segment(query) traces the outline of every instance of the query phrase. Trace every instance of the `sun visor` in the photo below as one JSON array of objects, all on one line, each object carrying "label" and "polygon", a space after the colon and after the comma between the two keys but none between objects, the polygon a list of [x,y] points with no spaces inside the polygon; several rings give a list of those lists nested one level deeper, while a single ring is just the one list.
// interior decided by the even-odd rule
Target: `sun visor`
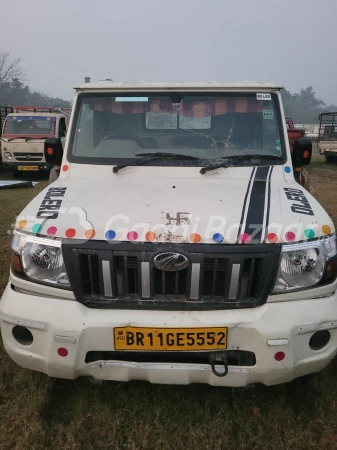
[{"label": "sun visor", "polygon": [[117,98],[101,97],[91,99],[89,102],[90,107],[95,111],[99,111],[120,114],[140,114],[148,112],[165,113],[175,113],[178,111],[180,115],[191,117],[200,118],[220,115],[228,113],[261,113],[263,109],[263,103],[255,98],[244,98],[240,97],[220,98],[209,101],[196,101],[196,98],[183,100],[181,103],[172,103],[169,98],[157,99],[146,99],[146,101],[121,101]]}]

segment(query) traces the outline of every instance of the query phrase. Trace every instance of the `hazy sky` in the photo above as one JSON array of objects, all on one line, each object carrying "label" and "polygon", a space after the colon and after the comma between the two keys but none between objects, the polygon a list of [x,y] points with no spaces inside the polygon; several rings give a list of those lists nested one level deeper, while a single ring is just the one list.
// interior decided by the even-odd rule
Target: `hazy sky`
[{"label": "hazy sky", "polygon": [[9,51],[13,56],[22,58],[22,64],[27,73],[30,87],[51,95],[71,99],[73,95],[72,87],[82,83],[85,76],[90,76],[93,81],[109,78],[121,81],[167,80],[200,81],[216,80],[225,81],[257,80],[268,81],[283,85],[293,93],[312,84],[317,94],[327,103],[337,103],[337,0],[197,0],[28,0],[10,0],[1,5],[1,35],[0,50]]}]

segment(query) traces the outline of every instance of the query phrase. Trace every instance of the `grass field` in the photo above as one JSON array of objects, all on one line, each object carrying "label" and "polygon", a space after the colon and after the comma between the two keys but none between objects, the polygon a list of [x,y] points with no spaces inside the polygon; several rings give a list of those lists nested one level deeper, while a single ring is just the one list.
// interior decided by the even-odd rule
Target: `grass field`
[{"label": "grass field", "polygon": [[[175,386],[157,386],[142,382],[118,383],[111,382],[95,387],[84,379],[69,381],[55,379],[20,368],[13,363],[1,347],[0,352],[0,450],[25,449],[175,449],[305,449],[315,448],[337,449],[337,360],[333,362],[321,373],[295,380],[291,383],[274,387],[255,386],[244,389],[215,388],[205,385]],[[15,218],[32,197],[46,185],[46,181],[41,181],[36,187],[28,189],[0,191],[0,235],[2,251],[0,257],[0,293],[4,289],[8,276],[10,253],[10,237],[8,233]],[[317,154],[309,170],[316,197],[337,224],[337,165],[327,165]]]}]

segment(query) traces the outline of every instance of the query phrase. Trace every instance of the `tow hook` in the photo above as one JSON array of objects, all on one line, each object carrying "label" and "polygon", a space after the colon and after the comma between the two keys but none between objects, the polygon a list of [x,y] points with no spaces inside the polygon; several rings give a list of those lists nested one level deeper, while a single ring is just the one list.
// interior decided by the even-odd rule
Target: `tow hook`
[{"label": "tow hook", "polygon": [[[210,355],[209,362],[211,366],[212,370],[212,371],[216,376],[221,377],[225,377],[228,373],[228,362],[227,353],[225,352],[212,352]],[[215,367],[215,364],[224,366],[224,371],[218,372]]]}]

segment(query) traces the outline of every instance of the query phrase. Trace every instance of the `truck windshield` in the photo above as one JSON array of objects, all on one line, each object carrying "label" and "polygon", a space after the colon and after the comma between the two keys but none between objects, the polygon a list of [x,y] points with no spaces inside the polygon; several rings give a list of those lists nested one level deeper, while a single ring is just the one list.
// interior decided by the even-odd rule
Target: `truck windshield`
[{"label": "truck windshield", "polygon": [[11,116],[7,116],[6,121],[4,127],[4,133],[3,137],[7,137],[9,138],[22,135],[23,136],[51,136],[55,134],[56,117],[34,116],[27,116],[13,115]]},{"label": "truck windshield", "polygon": [[116,94],[80,94],[77,104],[68,155],[69,161],[102,164],[115,164],[126,163],[140,153],[148,153],[161,151],[192,156],[197,159],[171,159],[167,161],[163,158],[152,161],[150,165],[174,165],[201,166],[228,156],[254,154],[263,156],[282,157],[284,153],[284,143],[278,98],[276,94],[240,93],[225,93],[206,95],[202,93],[181,93],[155,94],[143,93],[136,96],[128,94],[116,96]]}]

